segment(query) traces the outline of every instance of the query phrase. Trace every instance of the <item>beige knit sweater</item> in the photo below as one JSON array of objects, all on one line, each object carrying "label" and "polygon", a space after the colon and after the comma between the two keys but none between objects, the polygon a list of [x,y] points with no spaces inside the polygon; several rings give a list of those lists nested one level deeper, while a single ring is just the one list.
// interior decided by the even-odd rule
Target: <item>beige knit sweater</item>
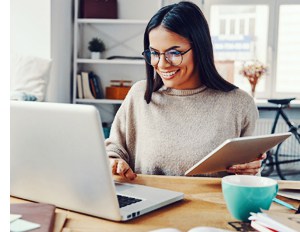
[{"label": "beige knit sweater", "polygon": [[[144,99],[146,81],[138,81],[131,89],[116,115],[112,125],[110,137],[106,141],[106,149],[110,157],[120,157],[127,161],[135,173],[163,175],[181,175],[193,165],[227,139],[231,138],[251,135],[254,130],[256,121],[258,117],[258,111],[251,96],[239,89],[234,90],[230,92],[223,92],[203,87],[191,90],[179,90],[162,87],[159,91],[153,93],[151,103],[147,104]],[[225,173],[216,173],[209,176],[223,176]]]}]

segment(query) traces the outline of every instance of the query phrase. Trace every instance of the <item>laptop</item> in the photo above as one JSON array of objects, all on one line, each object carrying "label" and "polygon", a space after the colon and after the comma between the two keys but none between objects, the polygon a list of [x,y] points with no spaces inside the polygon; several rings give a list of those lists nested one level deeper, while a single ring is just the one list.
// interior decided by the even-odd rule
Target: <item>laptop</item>
[{"label": "laptop", "polygon": [[[115,221],[124,221],[129,220],[183,199],[183,193],[134,184],[114,182],[104,144],[104,139],[99,112],[96,107],[89,105],[82,105],[58,103],[11,101],[10,111],[10,147],[11,151],[10,158],[10,192],[12,196],[38,202],[54,204],[58,207]],[[120,203],[123,198],[126,203]]]},{"label": "laptop", "polygon": [[236,164],[241,164],[250,162],[255,160],[263,154],[278,144],[282,142],[291,136],[291,132],[285,132],[287,133],[282,133],[262,135],[242,137],[229,139],[225,141],[210,153],[198,162],[185,172],[185,176],[190,176],[221,171],[225,171],[229,166]]}]

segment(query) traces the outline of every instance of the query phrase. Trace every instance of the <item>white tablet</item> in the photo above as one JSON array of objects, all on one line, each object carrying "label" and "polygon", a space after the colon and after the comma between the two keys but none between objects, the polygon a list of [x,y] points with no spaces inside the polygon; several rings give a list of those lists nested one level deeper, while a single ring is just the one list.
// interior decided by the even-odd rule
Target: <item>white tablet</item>
[{"label": "white tablet", "polygon": [[242,137],[230,139],[227,140],[202,159],[192,167],[184,173],[186,176],[199,175],[199,174],[219,172],[220,171],[225,171],[229,167],[235,164],[241,164],[250,162],[256,160],[262,154],[269,150],[289,137],[292,133],[288,132],[286,133],[270,134],[266,135],[254,136]]}]

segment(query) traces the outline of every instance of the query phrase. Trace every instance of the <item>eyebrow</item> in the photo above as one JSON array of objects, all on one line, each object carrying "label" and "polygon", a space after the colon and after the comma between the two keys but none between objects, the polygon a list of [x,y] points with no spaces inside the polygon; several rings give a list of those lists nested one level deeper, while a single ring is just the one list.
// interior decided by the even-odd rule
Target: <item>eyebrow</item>
[{"label": "eyebrow", "polygon": [[[168,51],[174,49],[182,47],[177,45],[175,46],[173,46],[165,50],[166,51]],[[154,49],[152,50],[158,51],[158,50],[150,46],[149,47],[150,49]]]}]

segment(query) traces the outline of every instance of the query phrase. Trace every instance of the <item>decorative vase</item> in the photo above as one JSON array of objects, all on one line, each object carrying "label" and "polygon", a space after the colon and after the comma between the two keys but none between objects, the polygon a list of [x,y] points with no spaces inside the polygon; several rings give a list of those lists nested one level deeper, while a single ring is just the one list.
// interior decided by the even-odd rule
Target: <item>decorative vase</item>
[{"label": "decorative vase", "polygon": [[267,67],[257,60],[253,60],[253,61],[244,62],[242,69],[241,68],[240,72],[243,76],[247,78],[250,83],[251,87],[251,94],[254,99],[255,95],[255,89],[257,84],[259,80],[267,71]]},{"label": "decorative vase", "polygon": [[91,59],[100,59],[101,55],[101,53],[99,52],[91,52]]},{"label": "decorative vase", "polygon": [[259,78],[260,79],[262,75],[261,73],[255,73],[254,75],[250,75],[246,76],[251,86],[251,94],[254,99],[255,96],[255,92],[256,86],[258,82]]}]

